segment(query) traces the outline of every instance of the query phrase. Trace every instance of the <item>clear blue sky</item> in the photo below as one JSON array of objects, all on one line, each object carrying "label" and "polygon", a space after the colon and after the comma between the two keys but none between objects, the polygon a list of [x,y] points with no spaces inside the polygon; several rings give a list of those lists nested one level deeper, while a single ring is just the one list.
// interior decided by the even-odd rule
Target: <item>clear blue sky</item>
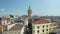
[{"label": "clear blue sky", "polygon": [[19,16],[24,15],[28,14],[27,13],[27,12],[29,5],[29,3],[32,9],[33,15],[46,16],[46,15],[51,16],[60,16],[60,0],[0,0],[0,16],[5,15],[10,15],[8,14],[17,15],[21,15]]}]

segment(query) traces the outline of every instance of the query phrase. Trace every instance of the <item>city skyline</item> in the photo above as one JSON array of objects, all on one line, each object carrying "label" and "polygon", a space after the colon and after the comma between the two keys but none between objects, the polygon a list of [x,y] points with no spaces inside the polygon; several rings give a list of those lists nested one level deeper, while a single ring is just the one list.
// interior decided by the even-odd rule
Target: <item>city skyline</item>
[{"label": "city skyline", "polygon": [[27,11],[29,7],[30,4],[31,7],[33,16],[34,15],[45,16],[49,15],[47,16],[60,16],[60,12],[59,14],[60,10],[60,0],[0,0],[0,16],[7,15],[11,15],[9,14],[15,15],[19,15],[19,16],[23,15],[27,15]]}]

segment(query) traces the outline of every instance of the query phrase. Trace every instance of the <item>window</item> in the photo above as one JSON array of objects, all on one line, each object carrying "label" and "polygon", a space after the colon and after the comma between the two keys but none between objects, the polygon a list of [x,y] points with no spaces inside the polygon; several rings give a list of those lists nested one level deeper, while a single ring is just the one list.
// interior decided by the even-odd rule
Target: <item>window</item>
[{"label": "window", "polygon": [[51,28],[48,29],[51,31]]},{"label": "window", "polygon": [[39,29],[39,25],[37,28]]},{"label": "window", "polygon": [[48,25],[45,26],[48,27]]},{"label": "window", "polygon": [[48,31],[48,29],[45,30]]},{"label": "window", "polygon": [[43,27],[44,29],[44,26]]},{"label": "window", "polygon": [[4,24],[5,26],[5,21]]},{"label": "window", "polygon": [[44,29],[41,31],[44,32]]},{"label": "window", "polygon": [[39,33],[39,30],[36,32]]}]

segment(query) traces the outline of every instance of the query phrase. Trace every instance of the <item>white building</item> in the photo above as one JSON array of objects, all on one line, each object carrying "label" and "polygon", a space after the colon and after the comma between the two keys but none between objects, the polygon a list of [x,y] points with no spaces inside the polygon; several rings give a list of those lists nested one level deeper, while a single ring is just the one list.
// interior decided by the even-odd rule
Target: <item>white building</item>
[{"label": "white building", "polygon": [[32,24],[32,33],[35,34],[47,34],[52,30],[50,25],[52,24],[50,23],[43,23],[45,24],[42,23],[40,24]]},{"label": "white building", "polygon": [[53,28],[58,25],[52,26],[55,24],[53,23],[52,23],[48,20],[44,19],[40,19],[38,20],[33,23],[32,24],[32,34],[49,34],[49,32],[52,32]]}]

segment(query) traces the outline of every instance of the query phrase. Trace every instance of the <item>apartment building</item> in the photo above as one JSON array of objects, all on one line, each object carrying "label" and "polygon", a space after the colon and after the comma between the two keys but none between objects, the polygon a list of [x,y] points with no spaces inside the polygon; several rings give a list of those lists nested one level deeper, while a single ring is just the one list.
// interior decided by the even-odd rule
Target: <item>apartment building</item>
[{"label": "apartment building", "polygon": [[[41,18],[35,18],[35,21],[32,23],[32,34],[49,34],[49,32],[52,32],[53,28],[56,26],[57,27],[57,25],[54,25],[54,23],[50,22],[50,19],[41,19]],[[54,25],[54,26],[53,25]]]}]

